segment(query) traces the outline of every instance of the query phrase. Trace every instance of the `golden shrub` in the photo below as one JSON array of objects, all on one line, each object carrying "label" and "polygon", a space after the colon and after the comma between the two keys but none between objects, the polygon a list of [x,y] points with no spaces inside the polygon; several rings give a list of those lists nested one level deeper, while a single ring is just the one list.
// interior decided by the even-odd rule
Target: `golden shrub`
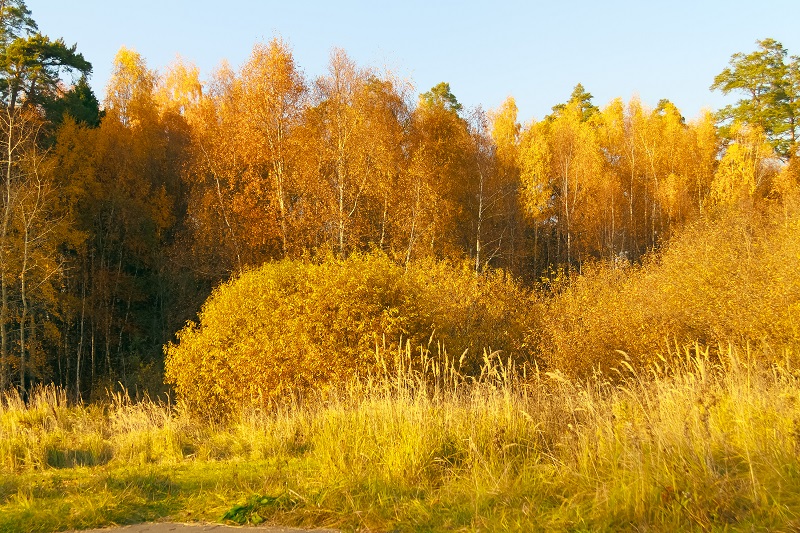
[{"label": "golden shrub", "polygon": [[649,258],[642,266],[621,268],[606,264],[592,265],[555,296],[539,302],[537,351],[548,366],[575,375],[585,375],[598,368],[605,371],[620,366],[623,358],[629,358],[629,363],[642,365],[678,345],[695,342],[713,347],[730,344],[758,346],[760,352],[780,357],[788,349],[797,352],[800,340],[800,216],[773,217],[752,212],[728,214],[716,219],[703,221],[672,240],[663,251]]},{"label": "golden shrub", "polygon": [[180,398],[194,411],[222,416],[232,409],[265,402],[314,389],[333,387],[374,368],[377,348],[391,352],[408,341],[412,346],[427,345],[432,340],[458,356],[466,350],[463,369],[468,372],[479,368],[484,347],[506,351],[509,356],[524,357],[523,328],[528,294],[501,272],[477,275],[465,266],[426,260],[403,269],[381,254],[354,255],[346,260],[330,259],[320,263],[304,261],[273,262],[245,273],[216,289],[203,307],[197,323],[190,323],[177,334],[178,342],[166,345],[166,381],[174,386]]}]

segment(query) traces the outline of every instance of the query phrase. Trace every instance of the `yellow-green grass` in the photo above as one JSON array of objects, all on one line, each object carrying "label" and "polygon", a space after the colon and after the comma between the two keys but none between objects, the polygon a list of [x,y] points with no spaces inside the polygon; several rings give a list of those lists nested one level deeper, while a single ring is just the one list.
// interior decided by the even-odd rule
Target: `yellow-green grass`
[{"label": "yellow-green grass", "polygon": [[781,365],[760,365],[758,355],[732,349],[717,350],[719,358],[696,346],[664,358],[647,374],[637,375],[622,364],[620,372],[575,383],[555,373],[520,376],[497,359],[488,356],[481,379],[463,379],[449,364],[407,359],[393,375],[367,377],[323,398],[304,398],[268,411],[245,412],[227,425],[211,425],[184,414],[180,408],[149,400],[134,402],[119,394],[103,405],[71,406],[57,389],[40,389],[27,405],[8,395],[0,408],[0,532],[55,531],[162,519],[220,521],[225,516],[239,522],[335,527],[356,531],[739,531],[794,531],[800,528],[800,380],[789,353]]}]

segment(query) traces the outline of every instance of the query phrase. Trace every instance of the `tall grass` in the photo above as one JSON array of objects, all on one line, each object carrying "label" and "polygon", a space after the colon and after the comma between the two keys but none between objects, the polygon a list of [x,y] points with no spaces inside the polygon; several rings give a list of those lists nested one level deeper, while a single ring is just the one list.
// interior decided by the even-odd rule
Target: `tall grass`
[{"label": "tall grass", "polygon": [[349,530],[406,531],[458,530],[659,531],[727,529],[796,530],[800,525],[800,379],[788,352],[782,361],[766,365],[760,353],[725,345],[714,350],[695,345],[672,349],[644,371],[624,363],[616,370],[580,381],[566,379],[559,373],[535,372],[524,376],[496,354],[485,354],[481,377],[464,377],[458,370],[458,360],[406,349],[384,356],[379,373],[356,380],[334,392],[299,398],[271,409],[246,411],[224,426],[203,422],[170,403],[148,400],[133,403],[125,394],[113,394],[103,405],[71,406],[57,388],[40,388],[26,406],[16,395],[5,395],[0,405],[0,531],[46,531],[156,518],[220,520],[223,515],[238,522],[334,526]]}]

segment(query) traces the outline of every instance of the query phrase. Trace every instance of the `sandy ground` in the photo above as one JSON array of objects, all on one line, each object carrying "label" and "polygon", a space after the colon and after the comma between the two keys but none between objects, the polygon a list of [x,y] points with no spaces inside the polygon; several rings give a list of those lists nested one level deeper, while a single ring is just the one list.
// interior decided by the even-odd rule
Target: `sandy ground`
[{"label": "sandy ground", "polygon": [[339,533],[335,530],[327,529],[316,529],[312,530],[280,527],[238,527],[215,524],[190,524],[168,523],[147,523],[142,524],[81,531],[80,533],[206,533],[289,533]]}]

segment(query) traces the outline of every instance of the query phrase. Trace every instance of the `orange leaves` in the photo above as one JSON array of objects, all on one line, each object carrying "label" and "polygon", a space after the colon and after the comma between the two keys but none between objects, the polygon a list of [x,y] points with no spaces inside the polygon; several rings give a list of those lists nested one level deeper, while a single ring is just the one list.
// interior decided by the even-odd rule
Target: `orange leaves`
[{"label": "orange leaves", "polygon": [[584,110],[580,101],[571,101],[559,109],[557,113],[542,123],[530,125],[523,135],[523,145],[521,151],[523,198],[527,211],[534,220],[539,219],[548,211],[555,216],[556,227],[565,246],[562,260],[571,263],[576,257],[573,250],[581,234],[589,231],[581,216],[587,212],[587,202],[599,196],[594,191],[602,175],[602,158],[596,138],[596,131],[592,124],[584,119]]},{"label": "orange leaves", "polygon": [[546,123],[540,123],[526,128],[523,134],[520,151],[521,185],[521,200],[527,214],[535,222],[540,221],[551,205],[552,191],[551,174],[550,170],[552,157],[548,141]]},{"label": "orange leaves", "polygon": [[202,98],[203,93],[202,84],[199,77],[199,70],[195,65],[185,62],[179,58],[168,67],[166,72],[160,77],[155,96],[158,104],[162,112],[172,112],[183,116],[192,122]]},{"label": "orange leaves", "polygon": [[[270,173],[282,174],[290,158],[290,141],[292,130],[297,127],[306,95],[305,81],[294,63],[291,51],[285,43],[278,39],[274,39],[267,45],[256,44],[248,61],[243,66],[233,88],[232,96],[236,115],[229,118],[238,124],[236,138],[243,151],[243,156],[255,166],[263,165],[270,168]],[[277,180],[283,179],[278,175]]]},{"label": "orange leaves", "polygon": [[[340,257],[377,247],[397,258],[473,256],[482,263],[504,264],[510,249],[521,248],[521,231],[515,192],[517,186],[516,149],[518,129],[514,100],[509,100],[495,118],[496,143],[485,128],[471,127],[444,83],[430,105],[411,107],[409,84],[390,75],[359,66],[342,50],[333,50],[327,73],[307,85],[286,42],[275,39],[255,46],[246,63],[236,71],[223,65],[204,86],[195,67],[179,62],[171,67],[151,93],[154,114],[132,113],[133,94],[145,93],[151,78],[137,54],[123,49],[117,61],[117,81],[110,86],[109,105],[119,110],[117,124],[139,130],[160,129],[170,139],[168,158],[186,158],[180,172],[180,183],[188,189],[186,235],[205,271],[233,271],[268,260],[335,250]],[[146,151],[155,152],[165,148],[155,143]]]},{"label": "orange leaves", "polygon": [[[297,163],[299,146],[297,131],[305,104],[306,86],[287,45],[278,38],[268,44],[255,46],[249,59],[237,74],[224,64],[208,84],[209,90],[194,103],[186,114],[192,121],[192,160],[186,176],[192,187],[188,210],[193,218],[192,237],[198,247],[212,252],[208,261],[243,267],[243,263],[258,263],[268,258],[284,257],[292,247],[295,236],[292,217],[293,205],[302,187],[298,182]],[[181,95],[186,93],[185,87],[197,88],[193,73],[183,68],[177,70],[183,81],[177,84]],[[214,257],[221,237],[223,247],[218,252],[227,257]],[[231,261],[231,250],[237,259]]]}]

